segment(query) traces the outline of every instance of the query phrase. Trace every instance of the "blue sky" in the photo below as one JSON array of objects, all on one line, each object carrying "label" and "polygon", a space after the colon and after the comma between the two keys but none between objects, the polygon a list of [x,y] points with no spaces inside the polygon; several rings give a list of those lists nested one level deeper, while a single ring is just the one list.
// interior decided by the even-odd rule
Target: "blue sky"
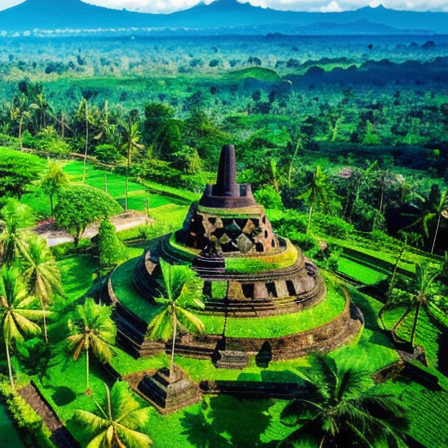
[{"label": "blue sky", "polygon": [[[357,9],[366,6],[378,6],[381,2],[386,8],[402,10],[429,11],[443,11],[448,12],[448,0],[238,0],[242,3],[249,3],[255,6],[267,7],[281,10],[334,12]],[[156,13],[168,13],[189,8],[201,2],[201,0],[82,0],[83,2],[100,6],[119,9],[125,8],[132,11]],[[23,2],[25,0],[0,0],[0,10],[14,6]],[[215,0],[205,0],[204,3],[208,4]]]}]

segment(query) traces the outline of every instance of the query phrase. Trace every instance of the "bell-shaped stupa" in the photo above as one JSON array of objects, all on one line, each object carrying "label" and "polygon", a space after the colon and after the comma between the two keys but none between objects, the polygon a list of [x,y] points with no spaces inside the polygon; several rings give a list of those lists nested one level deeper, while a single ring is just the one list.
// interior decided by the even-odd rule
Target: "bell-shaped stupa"
[{"label": "bell-shaped stupa", "polygon": [[362,327],[362,317],[358,309],[351,303],[348,294],[332,286],[327,288],[315,264],[287,239],[275,234],[263,206],[255,201],[249,184],[237,184],[237,178],[234,146],[228,145],[222,148],[216,185],[207,185],[199,202],[192,204],[181,230],[154,241],[135,266],[133,277],[135,287],[138,291],[140,310],[142,299],[147,301],[148,313],[137,312],[128,298],[124,304],[114,291],[114,274],[109,283],[109,295],[116,304],[115,316],[122,342],[133,352],[142,356],[169,349],[170,343],[147,340],[146,329],[151,315],[150,308],[156,306],[151,298],[159,296],[160,269],[158,265],[161,257],[173,264],[188,264],[200,277],[205,308],[196,312],[205,322],[206,336],[181,335],[176,341],[176,351],[178,355],[212,359],[217,367],[241,368],[246,365],[250,356],[255,356],[257,363],[265,364],[273,360],[293,358],[303,356],[311,352],[332,350],[348,342],[359,334]]}]

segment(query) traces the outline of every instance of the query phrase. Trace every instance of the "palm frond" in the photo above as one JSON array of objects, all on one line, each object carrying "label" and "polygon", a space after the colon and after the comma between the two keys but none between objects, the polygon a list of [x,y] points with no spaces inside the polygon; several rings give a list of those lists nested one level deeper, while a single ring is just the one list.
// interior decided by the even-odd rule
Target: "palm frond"
[{"label": "palm frond", "polygon": [[173,327],[173,320],[172,313],[168,307],[161,312],[152,319],[148,326],[147,334],[150,339],[160,339],[164,341],[169,340],[172,335]]},{"label": "palm frond", "polygon": [[102,429],[106,428],[109,424],[108,420],[98,416],[88,411],[82,410],[77,410],[75,414],[76,420],[84,424],[89,432],[95,432]]},{"label": "palm frond", "polygon": [[119,424],[117,429],[120,436],[125,442],[129,448],[147,448],[153,443],[149,436],[140,432],[127,428],[123,425]]},{"label": "palm frond", "polygon": [[182,308],[175,306],[175,312],[179,323],[191,332],[195,333],[204,334],[205,332],[205,328],[204,324],[200,318],[191,312]]},{"label": "palm frond", "polygon": [[104,444],[104,441],[106,437],[106,431],[104,431],[92,439],[90,442],[87,446],[86,448],[103,448],[107,445]]}]

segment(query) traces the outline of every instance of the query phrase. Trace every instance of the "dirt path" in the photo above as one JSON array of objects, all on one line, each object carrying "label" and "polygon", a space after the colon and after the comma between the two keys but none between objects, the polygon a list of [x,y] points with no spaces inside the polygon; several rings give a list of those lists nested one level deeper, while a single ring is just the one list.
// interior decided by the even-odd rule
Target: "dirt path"
[{"label": "dirt path", "polygon": [[[37,234],[46,239],[48,247],[68,242],[73,242],[73,237],[67,232],[59,228],[54,224],[44,224],[39,226],[34,227],[33,231]],[[120,231],[149,223],[154,221],[143,213],[136,211],[129,211],[115,216],[110,219],[117,231]],[[95,223],[88,226],[80,238],[91,238],[98,234],[99,223]]]}]

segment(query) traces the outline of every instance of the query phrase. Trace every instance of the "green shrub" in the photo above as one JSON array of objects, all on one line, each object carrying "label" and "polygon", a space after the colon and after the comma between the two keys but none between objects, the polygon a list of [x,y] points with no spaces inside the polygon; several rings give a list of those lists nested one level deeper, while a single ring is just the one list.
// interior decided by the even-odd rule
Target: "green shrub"
[{"label": "green shrub", "polygon": [[77,247],[73,242],[68,242],[57,245],[50,248],[54,256],[58,258],[61,258],[65,256],[72,255],[83,252],[87,251],[91,247],[91,243],[90,239],[85,238],[85,239],[80,240]]},{"label": "green shrub", "polygon": [[75,245],[78,245],[80,237],[86,228],[95,221],[115,215],[122,211],[121,207],[111,196],[100,189],[83,184],[71,184],[61,190],[58,196],[58,202],[54,210],[54,215],[56,220],[59,225],[73,236]]},{"label": "green shrub", "polygon": [[48,428],[44,425],[42,419],[36,412],[17,391],[14,390],[9,383],[4,381],[5,382],[0,382],[0,395],[4,398],[8,410],[11,416],[16,423],[19,429],[25,443],[30,447],[49,448],[54,448],[55,446],[50,440],[51,433]]},{"label": "green shrub", "polygon": [[337,237],[342,237],[350,234],[354,232],[354,226],[343,219],[337,216],[328,214],[320,213],[313,213],[313,225],[318,227],[321,230],[327,235]]},{"label": "green shrub", "polygon": [[102,265],[115,265],[125,257],[125,247],[118,237],[114,225],[107,219],[103,219],[101,222],[98,233],[98,247],[100,263]]},{"label": "green shrub", "polygon": [[166,223],[157,222],[155,223],[149,223],[142,225],[138,226],[138,233],[139,237],[149,240],[153,239],[157,237],[165,234],[169,232],[169,227]]},{"label": "green shrub", "polygon": [[279,209],[279,210],[283,209],[283,205],[282,200],[280,193],[276,191],[272,185],[266,185],[266,186],[256,191],[254,194],[255,199],[263,206],[268,209]]},{"label": "green shrub", "polygon": [[313,257],[320,249],[318,241],[311,236],[305,233],[295,232],[289,232],[288,236],[293,244],[297,245],[301,248],[303,252],[307,253],[308,256]]},{"label": "green shrub", "polygon": [[34,139],[34,147],[37,149],[41,149],[53,153],[57,154],[66,155],[70,152],[70,147],[68,143],[57,133],[53,126],[49,126],[44,128],[38,133]]}]

